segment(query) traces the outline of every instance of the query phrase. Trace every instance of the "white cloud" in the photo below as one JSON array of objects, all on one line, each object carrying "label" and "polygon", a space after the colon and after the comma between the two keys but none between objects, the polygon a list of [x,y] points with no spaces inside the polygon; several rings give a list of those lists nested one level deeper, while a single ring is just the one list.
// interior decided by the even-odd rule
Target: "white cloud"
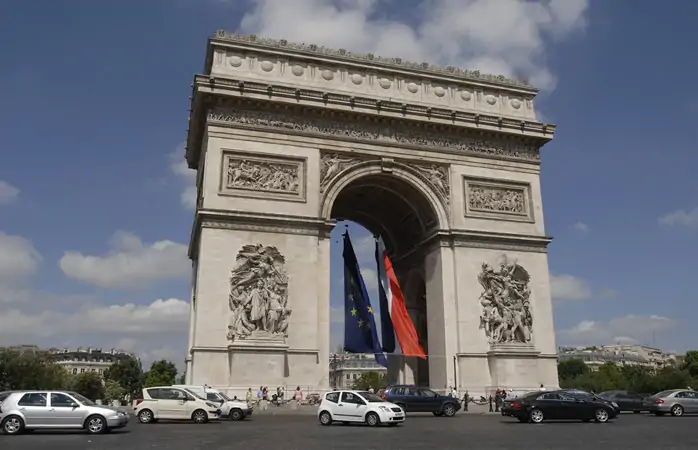
[{"label": "white cloud", "polygon": [[0,231],[0,282],[5,283],[17,283],[34,274],[42,260],[42,257],[33,245],[31,241],[20,236],[10,235]]},{"label": "white cloud", "polygon": [[688,211],[684,210],[678,210],[663,216],[658,219],[660,225],[669,226],[698,227],[698,206],[692,210]]},{"label": "white cloud", "polygon": [[657,333],[661,333],[671,329],[676,325],[675,321],[667,317],[656,315],[644,316],[628,315],[626,316],[612,319],[606,322],[601,321],[583,320],[573,327],[558,333],[562,341],[568,345],[596,345],[613,344],[619,342],[642,342]]},{"label": "white cloud", "polygon": [[544,89],[554,89],[555,77],[545,64],[546,36],[559,41],[585,28],[588,0],[547,0],[536,2],[525,0],[437,0],[421,2],[414,12],[418,22],[409,24],[385,16],[383,7],[389,2],[373,0],[298,0],[291,2],[283,0],[252,0],[253,8],[244,17],[241,24],[242,31],[295,41],[373,53],[389,57],[397,57],[418,62],[423,61],[459,66],[488,73],[528,77],[535,86]]},{"label": "white cloud", "polygon": [[18,199],[20,193],[20,189],[12,185],[5,181],[0,180],[0,205],[5,205],[10,204],[14,202]]},{"label": "white cloud", "polygon": [[588,224],[581,222],[576,222],[572,227],[574,230],[582,234],[587,234],[590,230],[590,228]]},{"label": "white cloud", "polygon": [[197,190],[196,183],[197,171],[189,168],[184,156],[185,152],[185,143],[181,142],[177,147],[175,151],[169,155],[170,167],[171,172],[177,177],[179,183],[183,185],[183,190],[180,195],[180,201],[185,208],[192,209],[196,208],[197,198]]},{"label": "white cloud", "polygon": [[3,311],[0,315],[0,341],[9,343],[28,342],[43,338],[56,337],[94,333],[128,336],[134,335],[140,336],[179,332],[187,327],[190,308],[187,302],[177,299],[158,299],[147,305],[130,304],[92,307],[84,307],[72,313],[68,313],[58,310],[46,310],[39,314],[31,314],[15,309]]},{"label": "white cloud", "polygon": [[65,252],[59,263],[61,269],[66,276],[85,283],[107,288],[138,288],[153,282],[168,279],[187,278],[191,272],[191,266],[187,257],[187,246],[167,240],[158,241],[148,245],[144,244],[139,237],[131,233],[120,231],[114,234],[110,240],[111,251],[102,256],[85,255],[74,251]]},{"label": "white cloud", "polygon": [[585,300],[591,298],[592,294],[591,288],[586,281],[580,278],[565,274],[556,276],[551,274],[550,276],[551,290],[551,295],[554,300]]}]

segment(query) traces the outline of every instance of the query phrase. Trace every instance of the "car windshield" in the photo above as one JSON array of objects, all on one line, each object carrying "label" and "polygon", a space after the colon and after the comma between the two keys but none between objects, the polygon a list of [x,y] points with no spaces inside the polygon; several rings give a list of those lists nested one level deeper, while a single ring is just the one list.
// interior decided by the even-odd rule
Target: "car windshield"
[{"label": "car windshield", "polygon": [[598,395],[603,398],[607,398],[612,396],[616,393],[613,391],[604,391],[606,392],[602,392],[599,394]]},{"label": "car windshield", "polygon": [[384,402],[384,400],[380,397],[372,393],[368,392],[359,392],[360,395],[368,402]]},{"label": "car windshield", "polygon": [[79,401],[81,403],[84,405],[88,406],[92,406],[96,405],[94,402],[79,394],[74,392],[69,392],[69,394]]},{"label": "car windshield", "polygon": [[219,395],[226,401],[232,401],[232,399],[222,392],[218,392],[218,396]]}]

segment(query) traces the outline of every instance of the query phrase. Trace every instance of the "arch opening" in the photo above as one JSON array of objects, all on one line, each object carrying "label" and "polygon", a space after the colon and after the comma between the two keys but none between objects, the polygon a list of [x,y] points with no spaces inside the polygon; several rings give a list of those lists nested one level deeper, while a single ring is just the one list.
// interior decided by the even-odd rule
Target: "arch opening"
[{"label": "arch opening", "polygon": [[[377,280],[370,274],[375,274],[376,268],[373,245],[360,245],[365,238],[382,236],[389,253],[404,295],[407,309],[418,334],[419,341],[427,355],[429,351],[427,323],[427,300],[424,264],[425,250],[420,246],[440,225],[438,213],[431,199],[411,182],[394,175],[383,173],[372,173],[355,178],[343,186],[336,194],[330,210],[330,218],[339,221],[340,225],[345,221],[354,222],[368,231],[364,234],[354,226],[350,227],[352,238],[373,307],[379,320],[379,302]],[[388,355],[389,366],[386,380],[390,383],[405,383],[429,386],[429,363],[423,359],[402,357],[399,345],[394,355]],[[333,232],[334,252],[332,259],[337,265],[334,270],[341,269],[341,236],[344,232],[344,226],[337,226]],[[343,299],[342,277],[334,276],[333,298]],[[330,378],[345,378],[345,373]],[[338,303],[333,307],[344,307]]]}]

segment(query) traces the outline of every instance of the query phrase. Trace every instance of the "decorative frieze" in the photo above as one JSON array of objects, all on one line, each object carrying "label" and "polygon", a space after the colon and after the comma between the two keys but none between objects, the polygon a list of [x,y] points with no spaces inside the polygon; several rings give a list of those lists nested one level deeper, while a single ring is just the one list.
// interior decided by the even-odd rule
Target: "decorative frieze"
[{"label": "decorative frieze", "polygon": [[305,159],[254,155],[247,153],[223,150],[223,171],[221,184],[221,194],[238,196],[288,199],[305,200]]},{"label": "decorative frieze", "polygon": [[352,167],[361,162],[361,159],[354,157],[350,157],[333,153],[326,153],[322,155],[321,162],[321,169],[320,180],[321,178],[320,192],[324,193],[329,184],[343,171]]},{"label": "decorative frieze", "polygon": [[[292,50],[310,54],[354,62],[365,62],[383,65],[398,69],[414,70],[452,77],[460,78],[464,80],[481,81],[530,88],[528,80],[511,79],[501,75],[492,75],[483,73],[478,70],[466,70],[450,66],[446,67],[435,66],[425,62],[419,63],[406,61],[400,58],[388,58],[369,53],[360,53],[348,51],[344,49],[335,49],[313,44],[299,43],[293,43],[283,39],[277,40],[254,35],[240,35],[220,30],[214,34],[214,39],[250,44],[283,50]],[[241,63],[236,60],[237,65]]]},{"label": "decorative frieze", "polygon": [[444,200],[446,205],[448,205],[450,201],[450,181],[448,167],[434,164],[428,165],[409,164],[410,166],[415,168],[422,176],[433,188],[438,195]]},{"label": "decorative frieze", "polygon": [[465,216],[520,221],[533,221],[530,204],[531,200],[529,184],[480,179],[474,179],[464,178],[465,200]]},{"label": "decorative frieze", "polygon": [[209,111],[208,122],[226,122],[243,126],[279,129],[292,133],[307,133],[338,138],[391,144],[426,149],[443,149],[466,154],[480,154],[534,161],[539,160],[539,152],[537,147],[531,143],[507,139],[493,140],[473,138],[464,133],[420,129],[397,124],[386,126],[379,123],[367,121],[354,121],[315,116],[228,108]]}]

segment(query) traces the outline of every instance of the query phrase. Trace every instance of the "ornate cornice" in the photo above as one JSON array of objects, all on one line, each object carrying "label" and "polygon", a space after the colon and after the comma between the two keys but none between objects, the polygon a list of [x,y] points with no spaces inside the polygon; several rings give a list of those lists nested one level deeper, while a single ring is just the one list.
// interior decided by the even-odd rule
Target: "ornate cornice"
[{"label": "ornate cornice", "polygon": [[333,221],[328,222],[314,217],[294,216],[281,214],[261,213],[207,209],[201,209],[197,211],[193,226],[189,249],[189,257],[194,260],[198,258],[198,249],[201,230],[207,228],[237,230],[315,236],[322,238],[328,237],[334,225]]},{"label": "ornate cornice", "polygon": [[[539,164],[540,147],[553,138],[554,127],[538,123],[470,113],[443,110],[414,105],[385,102],[307,90],[293,89],[232,80],[197,78],[194,89],[187,147],[187,159],[190,167],[197,167],[201,143],[206,123],[243,128],[258,128],[265,131],[276,130],[289,134],[313,135],[325,138],[435,151],[440,151]],[[319,108],[304,108],[298,103],[304,98]],[[337,110],[331,111],[333,105]]]},{"label": "ornate cornice", "polygon": [[430,236],[421,244],[431,248],[438,247],[461,247],[478,248],[507,251],[547,253],[547,246],[552,241],[552,237],[542,236],[537,236],[508,233],[486,232],[481,231],[452,229],[454,230],[440,230]]},{"label": "ornate cornice", "polygon": [[211,41],[239,43],[263,49],[281,50],[307,56],[322,57],[330,57],[336,60],[351,62],[368,63],[374,66],[412,71],[422,74],[441,75],[468,81],[484,82],[497,85],[524,88],[534,93],[538,91],[529,84],[528,80],[508,78],[501,75],[492,75],[483,73],[478,70],[468,70],[450,66],[444,67],[431,64],[427,62],[418,63],[406,61],[400,58],[393,58],[383,57],[369,53],[360,53],[348,51],[344,49],[335,49],[313,44],[299,43],[293,43],[283,39],[276,40],[255,35],[240,35],[220,30],[211,37]]}]

